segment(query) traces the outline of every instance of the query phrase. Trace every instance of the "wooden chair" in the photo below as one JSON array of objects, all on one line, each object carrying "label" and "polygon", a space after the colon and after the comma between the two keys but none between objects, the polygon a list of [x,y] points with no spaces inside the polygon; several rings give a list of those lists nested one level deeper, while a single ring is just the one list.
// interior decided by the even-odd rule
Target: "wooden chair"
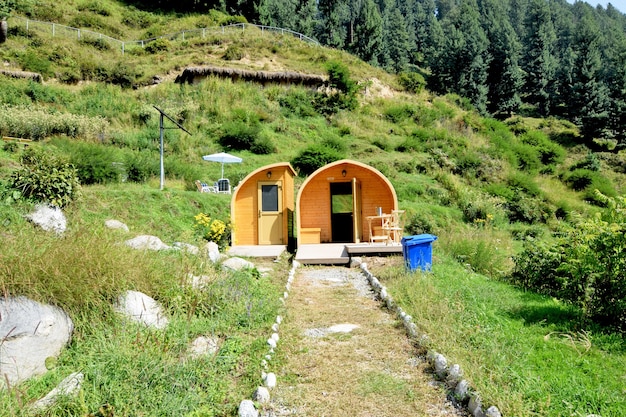
[{"label": "wooden chair", "polygon": [[390,243],[400,244],[402,238],[404,226],[403,218],[404,210],[392,210],[391,215],[385,227],[389,238]]}]

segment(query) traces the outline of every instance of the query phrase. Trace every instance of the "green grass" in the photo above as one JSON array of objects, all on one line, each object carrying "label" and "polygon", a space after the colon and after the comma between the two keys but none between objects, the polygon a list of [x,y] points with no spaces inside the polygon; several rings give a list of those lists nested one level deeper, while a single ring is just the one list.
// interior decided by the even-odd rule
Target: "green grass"
[{"label": "green grass", "polygon": [[[626,403],[624,396],[624,372],[626,361],[626,346],[620,336],[603,333],[601,329],[583,329],[578,326],[580,313],[574,309],[555,300],[519,290],[505,284],[468,271],[449,258],[435,255],[433,272],[408,274],[401,267],[375,271],[394,298],[414,319],[419,328],[431,338],[433,349],[444,354],[450,363],[459,363],[472,386],[478,390],[485,404],[497,406],[506,416],[585,416],[589,414],[608,416],[626,416]],[[439,250],[435,242],[435,253]]]}]

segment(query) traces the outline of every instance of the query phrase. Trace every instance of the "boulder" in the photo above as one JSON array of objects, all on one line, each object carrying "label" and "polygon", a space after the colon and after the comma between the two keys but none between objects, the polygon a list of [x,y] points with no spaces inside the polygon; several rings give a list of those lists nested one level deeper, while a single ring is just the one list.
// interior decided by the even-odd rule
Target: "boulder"
[{"label": "boulder", "polygon": [[63,234],[67,227],[67,223],[65,215],[59,207],[46,205],[37,205],[34,211],[26,216],[30,221],[46,231],[52,231],[58,234]]},{"label": "boulder", "polygon": [[0,380],[0,386],[6,382],[13,386],[34,376],[44,374],[47,370],[45,364],[47,358],[58,356],[65,345],[70,341],[73,330],[73,323],[69,316],[58,307],[43,304],[24,297],[17,297],[13,298],[0,298],[0,353],[0,375],[4,376]]},{"label": "boulder", "polygon": [[162,307],[152,298],[138,291],[128,291],[119,297],[115,309],[120,313],[134,321],[153,328],[162,329],[167,326],[168,320],[163,311]]},{"label": "boulder", "polygon": [[126,231],[124,232],[129,232],[129,229],[127,225],[120,221],[112,219],[110,219],[105,221],[105,226],[110,229],[119,230]]},{"label": "boulder", "polygon": [[259,385],[253,394],[253,400],[258,402],[262,404],[271,402],[270,401],[270,394],[268,388]]},{"label": "boulder", "polygon": [[238,271],[244,269],[252,269],[255,267],[253,263],[238,257],[231,257],[223,262],[222,265],[223,267],[231,270]]},{"label": "boulder", "polygon": [[134,249],[143,250],[155,250],[153,251],[167,250],[171,249],[171,247],[162,242],[159,238],[155,236],[145,235],[141,235],[126,241],[125,244],[130,247]]}]

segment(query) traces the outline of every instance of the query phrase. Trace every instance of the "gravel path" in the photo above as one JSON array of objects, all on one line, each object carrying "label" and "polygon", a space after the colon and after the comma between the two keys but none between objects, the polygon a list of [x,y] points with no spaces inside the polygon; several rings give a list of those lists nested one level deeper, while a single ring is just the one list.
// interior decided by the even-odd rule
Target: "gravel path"
[{"label": "gravel path", "polygon": [[281,340],[278,352],[283,368],[276,370],[278,384],[272,393],[272,406],[262,416],[309,416],[313,417],[332,416],[368,417],[435,416],[463,416],[467,414],[453,407],[445,398],[445,394],[433,379],[423,358],[418,356],[398,322],[375,298],[364,275],[359,270],[340,267],[303,267],[298,269],[286,303],[287,311],[281,326]]}]

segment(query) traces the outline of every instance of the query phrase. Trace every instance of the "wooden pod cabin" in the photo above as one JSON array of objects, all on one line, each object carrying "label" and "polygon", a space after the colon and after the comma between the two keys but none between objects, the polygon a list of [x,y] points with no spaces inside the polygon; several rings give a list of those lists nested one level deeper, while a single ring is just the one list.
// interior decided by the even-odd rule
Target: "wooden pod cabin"
[{"label": "wooden pod cabin", "polygon": [[[257,245],[288,245],[294,209],[294,178],[297,174],[290,164],[283,162],[262,167],[247,175],[238,185],[233,193],[231,204],[231,219],[233,223],[232,237],[232,246]],[[295,236],[292,230],[290,236]]]},{"label": "wooden pod cabin", "polygon": [[299,189],[296,202],[298,247],[302,244],[329,243],[353,243],[368,242],[370,238],[370,226],[366,217],[376,215],[379,207],[383,213],[390,213],[398,208],[397,196],[393,185],[380,171],[363,163],[351,160],[340,160],[318,169],[307,178]]}]

